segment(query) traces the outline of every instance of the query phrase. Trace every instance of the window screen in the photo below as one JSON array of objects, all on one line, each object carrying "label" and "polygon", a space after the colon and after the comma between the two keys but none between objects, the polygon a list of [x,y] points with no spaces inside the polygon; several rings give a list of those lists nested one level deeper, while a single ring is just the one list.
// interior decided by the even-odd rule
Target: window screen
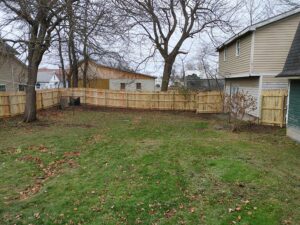
[{"label": "window screen", "polygon": [[125,83],[121,83],[120,86],[120,90],[125,90],[126,86]]},{"label": "window screen", "polygon": [[136,90],[141,90],[142,88],[142,87],[141,83],[136,83]]},{"label": "window screen", "polygon": [[0,90],[1,92],[5,92],[6,90],[6,85],[0,84]]}]

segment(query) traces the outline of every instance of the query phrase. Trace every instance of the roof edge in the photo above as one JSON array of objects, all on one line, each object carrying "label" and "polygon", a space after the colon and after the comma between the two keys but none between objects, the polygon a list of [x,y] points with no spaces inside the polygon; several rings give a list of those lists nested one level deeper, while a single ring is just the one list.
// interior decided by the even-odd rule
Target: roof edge
[{"label": "roof edge", "polygon": [[[91,59],[88,60],[93,63],[97,66],[100,66],[105,68],[118,70],[122,72],[130,73],[134,73],[132,74],[148,77],[154,79],[158,79],[156,78],[158,77],[149,75],[136,72],[132,71],[129,71],[122,69],[112,67],[97,63],[95,60]],[[85,60],[80,60],[78,64],[79,67],[84,61]]]},{"label": "roof edge", "polygon": [[234,41],[242,36],[246,35],[247,33],[252,32],[259,28],[263,27],[270,24],[281,20],[297,14],[300,13],[300,7],[298,7],[294,9],[277,15],[252,25],[247,27],[238,33],[236,34],[221,45],[218,48],[217,46],[217,51],[221,50],[221,49],[230,44]]},{"label": "roof edge", "polygon": [[298,70],[288,71],[284,71],[277,75],[276,77],[300,77],[300,69]]}]

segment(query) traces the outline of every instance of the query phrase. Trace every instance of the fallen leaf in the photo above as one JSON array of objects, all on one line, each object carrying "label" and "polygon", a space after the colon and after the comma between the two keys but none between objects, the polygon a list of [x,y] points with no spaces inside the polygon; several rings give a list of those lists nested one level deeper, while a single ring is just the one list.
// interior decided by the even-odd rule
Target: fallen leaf
[{"label": "fallen leaf", "polygon": [[34,217],[37,219],[40,219],[40,213],[38,212],[36,213],[34,213]]},{"label": "fallen leaf", "polygon": [[240,207],[236,207],[235,211],[236,210],[237,211],[241,211],[243,209]]},{"label": "fallen leaf", "polygon": [[195,208],[193,207],[192,208],[191,207],[189,211],[191,212],[189,213],[194,213],[195,212]]},{"label": "fallen leaf", "polygon": [[237,219],[239,221],[241,221],[242,217],[239,215]]}]

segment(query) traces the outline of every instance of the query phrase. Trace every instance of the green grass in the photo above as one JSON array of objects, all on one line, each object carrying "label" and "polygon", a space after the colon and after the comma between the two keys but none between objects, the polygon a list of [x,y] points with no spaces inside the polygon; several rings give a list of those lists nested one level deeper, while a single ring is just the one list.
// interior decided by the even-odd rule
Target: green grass
[{"label": "green grass", "polygon": [[[197,224],[221,225],[230,224],[255,225],[300,224],[300,146],[287,138],[283,129],[264,129],[247,132],[233,133],[227,130],[218,130],[213,128],[226,122],[216,118],[206,119],[190,114],[174,113],[115,111],[93,111],[77,110],[72,111],[41,113],[39,122],[29,125],[20,124],[18,119],[12,119],[0,122],[0,224],[114,224]],[[40,185],[36,192],[31,192],[22,197],[20,193]],[[54,172],[50,176],[44,175],[47,168]],[[31,158],[41,159],[43,168]],[[64,160],[59,165],[58,160]]]}]

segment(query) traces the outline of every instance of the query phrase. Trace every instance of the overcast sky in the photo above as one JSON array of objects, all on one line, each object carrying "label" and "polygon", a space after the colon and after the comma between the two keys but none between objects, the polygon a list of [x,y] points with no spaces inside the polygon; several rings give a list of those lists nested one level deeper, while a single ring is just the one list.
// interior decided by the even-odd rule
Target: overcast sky
[{"label": "overcast sky", "polygon": [[[152,58],[138,67],[139,63],[143,61],[149,54],[153,48],[150,43],[142,42],[144,43],[135,43],[134,45],[130,45],[126,51],[126,59],[130,62],[130,66],[134,69],[138,69],[139,72],[141,72],[159,77],[162,75],[163,67],[163,60],[158,53]],[[203,45],[213,45],[213,44],[206,34],[201,34],[196,36],[192,39],[188,39],[183,45],[182,50],[190,53],[187,55],[183,55],[179,56],[176,63],[179,68],[182,63],[181,61],[183,58],[185,63],[192,62],[196,60],[200,50]],[[53,52],[47,52],[43,59],[40,67],[58,68],[58,55]],[[246,11],[241,11],[236,17],[239,22],[239,26],[235,28],[236,33],[249,25],[249,20]],[[0,31],[0,35],[3,37],[13,37],[19,34],[18,29],[20,28],[9,26],[4,28],[2,27]],[[257,20],[263,19],[267,17],[280,12],[288,9],[276,6],[272,8],[272,12],[261,11],[259,17],[257,17]],[[218,40],[222,42],[234,34],[232,33],[224,33],[218,32]],[[2,19],[7,16],[2,13],[0,16],[0,24]],[[271,0],[273,3],[280,0]],[[114,47],[118,49],[117,45]],[[262,0],[256,0],[259,2]],[[24,54],[22,57],[25,58]]]}]

